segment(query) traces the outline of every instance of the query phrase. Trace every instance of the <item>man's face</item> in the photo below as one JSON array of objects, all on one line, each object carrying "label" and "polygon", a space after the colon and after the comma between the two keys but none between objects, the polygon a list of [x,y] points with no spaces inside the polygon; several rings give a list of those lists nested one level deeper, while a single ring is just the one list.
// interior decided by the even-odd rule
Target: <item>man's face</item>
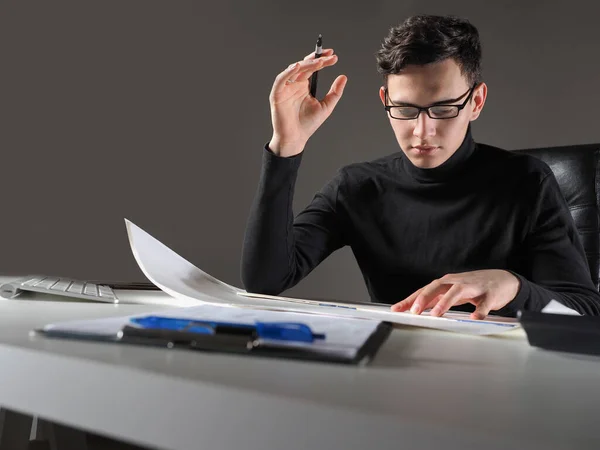
[{"label": "man's face", "polygon": [[[456,118],[446,119],[432,119],[422,110],[416,119],[400,120],[388,117],[398,142],[402,150],[414,165],[421,168],[433,168],[439,166],[451,157],[463,142],[470,121],[476,120],[483,107],[487,93],[487,86],[483,83],[477,86],[468,102]],[[461,105],[467,97],[470,87],[465,76],[461,74],[460,68],[454,59],[447,59],[443,61],[422,66],[412,65],[405,68],[401,74],[388,76],[388,105],[408,105],[426,107],[443,101],[446,104]],[[382,86],[380,90],[381,101],[386,105],[385,90]],[[446,102],[461,97],[458,101]]]}]

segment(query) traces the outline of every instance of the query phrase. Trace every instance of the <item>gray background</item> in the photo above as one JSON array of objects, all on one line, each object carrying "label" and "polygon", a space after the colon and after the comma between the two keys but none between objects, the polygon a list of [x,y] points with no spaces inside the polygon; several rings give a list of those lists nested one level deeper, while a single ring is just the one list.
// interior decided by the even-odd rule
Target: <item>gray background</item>
[{"label": "gray background", "polygon": [[[480,30],[484,52],[484,77],[489,87],[488,101],[480,119],[474,125],[475,140],[509,149],[599,142],[600,68],[597,7],[592,2],[502,1],[315,1],[247,0],[213,1],[87,1],[0,2],[0,104],[1,194],[0,273],[11,274],[42,273],[92,279],[145,280],[129,249],[123,217],[133,221],[197,266],[228,283],[240,286],[239,264],[244,228],[260,170],[262,147],[271,135],[268,95],[274,77],[288,65],[312,51],[317,33],[323,33],[325,46],[335,48],[340,63],[320,74],[321,95],[340,72],[350,79],[336,111],[308,143],[297,185],[295,205],[296,213],[311,200],[314,193],[344,164],[371,159],[399,150],[378,97],[380,82],[374,55],[389,28],[415,13],[457,14],[469,18]],[[368,294],[349,248],[336,252],[288,294],[365,301]]]}]

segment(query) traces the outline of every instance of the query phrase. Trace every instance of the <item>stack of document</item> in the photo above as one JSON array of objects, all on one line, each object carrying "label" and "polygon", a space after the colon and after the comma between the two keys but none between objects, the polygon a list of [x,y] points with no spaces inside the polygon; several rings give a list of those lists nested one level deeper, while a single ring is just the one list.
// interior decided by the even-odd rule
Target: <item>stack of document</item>
[{"label": "stack of document", "polygon": [[190,306],[203,304],[236,307],[250,307],[270,310],[314,314],[322,316],[392,322],[397,324],[438,329],[476,335],[488,335],[506,332],[521,327],[516,319],[490,316],[485,320],[471,320],[468,313],[448,312],[442,317],[429,316],[426,312],[421,315],[392,312],[389,306],[365,303],[353,303],[291,298],[250,293],[221,281],[198,268],[137,226],[125,219],[131,249],[140,268],[147,278],[164,292],[177,299],[178,305]]}]

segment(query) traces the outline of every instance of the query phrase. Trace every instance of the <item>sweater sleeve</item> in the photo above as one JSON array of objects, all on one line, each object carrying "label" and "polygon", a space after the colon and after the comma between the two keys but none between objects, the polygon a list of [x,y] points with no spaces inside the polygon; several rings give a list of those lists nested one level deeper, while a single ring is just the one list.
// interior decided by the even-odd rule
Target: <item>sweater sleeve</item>
[{"label": "sweater sleeve", "polygon": [[276,295],[295,285],[306,276],[331,253],[344,245],[339,219],[336,209],[338,193],[342,179],[341,172],[318,192],[307,207],[295,218],[292,209],[294,190],[302,154],[286,158],[275,155],[265,145],[259,183],[247,223],[242,252],[241,271],[242,282],[247,291],[272,295]]},{"label": "sweater sleeve", "polygon": [[593,283],[582,243],[564,197],[553,174],[549,173],[541,182],[533,213],[533,221],[523,249],[520,273],[513,272],[519,279],[521,286],[516,298],[508,306],[513,310],[521,309],[539,311],[553,299],[582,314],[591,315],[600,315],[600,295]]}]

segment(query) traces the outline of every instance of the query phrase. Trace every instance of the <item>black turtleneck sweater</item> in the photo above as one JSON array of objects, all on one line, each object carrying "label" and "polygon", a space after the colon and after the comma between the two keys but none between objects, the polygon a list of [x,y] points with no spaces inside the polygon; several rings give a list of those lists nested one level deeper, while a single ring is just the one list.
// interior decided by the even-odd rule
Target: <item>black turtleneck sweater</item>
[{"label": "black turtleneck sweater", "polygon": [[290,158],[277,157],[265,146],[259,185],[247,225],[242,258],[242,280],[247,291],[276,295],[298,283],[332,252],[346,245],[350,246],[361,270],[372,301],[391,304],[402,300],[431,281],[446,274],[486,269],[505,269],[516,275],[521,283],[516,299],[496,313],[514,316],[518,309],[541,310],[552,298],[584,314],[600,315],[600,296],[592,281],[582,245],[571,216],[551,169],[542,161],[530,156],[475,143],[469,128],[461,147],[445,162],[436,168],[422,169],[414,166],[402,151],[373,161],[348,165],[339,170],[336,176],[317,193],[310,204],[294,218],[292,210],[293,193],[302,154]]}]

